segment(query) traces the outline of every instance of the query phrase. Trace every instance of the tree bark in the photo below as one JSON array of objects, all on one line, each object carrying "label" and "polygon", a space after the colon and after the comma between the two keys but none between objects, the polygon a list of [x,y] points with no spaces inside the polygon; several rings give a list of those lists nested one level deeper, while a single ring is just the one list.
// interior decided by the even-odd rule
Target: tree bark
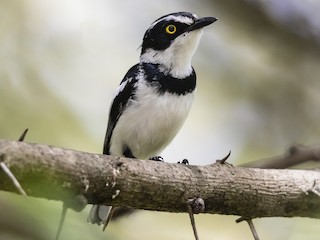
[{"label": "tree bark", "polygon": [[[227,164],[214,164],[203,166],[177,164],[131,159],[77,151],[39,144],[0,140],[0,158],[11,170],[22,185],[27,194],[31,196],[56,200],[68,201],[76,196],[83,195],[92,205],[97,203],[115,206],[126,206],[138,209],[172,212],[187,212],[187,200],[196,197],[201,197],[205,203],[204,213],[238,215],[249,219],[261,217],[293,217],[298,216],[303,217],[320,218],[320,172],[311,170],[294,170],[262,169],[237,167]],[[16,189],[4,172],[0,171],[0,190],[16,192]]]}]

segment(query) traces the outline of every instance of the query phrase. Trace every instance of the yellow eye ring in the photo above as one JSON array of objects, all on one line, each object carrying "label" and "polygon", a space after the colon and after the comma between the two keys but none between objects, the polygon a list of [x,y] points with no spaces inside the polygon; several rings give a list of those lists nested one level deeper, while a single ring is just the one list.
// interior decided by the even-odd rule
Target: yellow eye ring
[{"label": "yellow eye ring", "polygon": [[166,29],[165,29],[168,34],[174,34],[176,31],[177,30],[175,25],[171,24],[167,26]]}]

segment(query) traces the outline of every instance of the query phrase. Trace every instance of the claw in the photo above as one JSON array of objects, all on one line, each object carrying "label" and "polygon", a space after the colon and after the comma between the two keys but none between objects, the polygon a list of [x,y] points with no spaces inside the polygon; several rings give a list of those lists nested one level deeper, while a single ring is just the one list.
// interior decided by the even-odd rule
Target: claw
[{"label": "claw", "polygon": [[188,159],[183,159],[182,162],[178,161],[178,164],[182,164],[189,165],[189,163]]}]

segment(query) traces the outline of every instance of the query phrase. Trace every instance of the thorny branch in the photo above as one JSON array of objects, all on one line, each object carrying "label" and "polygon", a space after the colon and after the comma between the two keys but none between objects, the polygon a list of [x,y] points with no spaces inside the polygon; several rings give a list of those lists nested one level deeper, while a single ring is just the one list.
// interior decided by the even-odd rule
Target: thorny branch
[{"label": "thorny branch", "polygon": [[[319,196],[313,192],[320,189],[320,172],[308,170],[293,170],[257,169],[237,167],[223,164],[217,164],[202,166],[163,163],[152,161],[143,161],[76,151],[44,145],[10,141],[0,141],[0,154],[6,164],[24,186],[28,195],[32,196],[64,201],[80,194],[87,198],[89,204],[105,204],[113,206],[126,206],[139,209],[174,212],[186,212],[185,200],[181,201],[181,196],[192,198],[199,195],[207,205],[203,213],[213,213],[243,216],[249,219],[276,216],[291,217],[298,216],[305,217],[320,218],[320,205]],[[0,190],[16,191],[12,184],[4,174],[0,171]]]},{"label": "thorny branch", "polygon": [[[320,191],[320,172],[309,170],[291,170],[259,169],[236,167],[229,164],[223,164],[229,155],[224,158],[222,162],[205,166],[161,163],[152,161],[143,161],[83,152],[37,144],[0,140],[0,161],[10,168],[18,180],[23,183],[27,193],[32,196],[64,201],[64,210],[68,207],[80,209],[88,203],[95,203],[117,206],[126,206],[139,209],[174,212],[189,212],[196,239],[198,238],[193,217],[194,210],[190,204],[186,204],[185,200],[181,200],[181,195],[193,200],[195,196],[200,196],[206,207],[202,212],[235,215],[243,216],[237,221],[247,220],[254,237],[259,239],[251,220],[260,217],[269,217],[276,216],[289,217],[300,216],[305,217],[320,218],[320,205],[319,201]],[[289,164],[310,160],[319,160],[319,149],[303,147],[289,149],[289,153],[281,157],[273,158],[279,161],[291,162]],[[0,190],[16,191],[11,182],[0,171]],[[78,208],[66,203],[75,202],[76,196],[81,196],[82,202]],[[36,180],[41,178],[41,182]]]}]

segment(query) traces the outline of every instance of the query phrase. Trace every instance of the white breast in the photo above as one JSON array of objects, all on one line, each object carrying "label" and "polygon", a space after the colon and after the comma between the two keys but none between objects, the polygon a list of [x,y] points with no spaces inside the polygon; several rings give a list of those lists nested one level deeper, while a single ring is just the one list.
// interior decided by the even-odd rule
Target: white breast
[{"label": "white breast", "polygon": [[167,93],[160,95],[151,87],[144,84],[139,84],[139,87],[136,91],[136,100],[131,100],[130,105],[123,113],[119,119],[117,124],[113,131],[111,140],[110,153],[114,155],[122,156],[123,152],[123,147],[128,146],[134,156],[140,159],[146,159],[160,153],[173,139],[183,124],[188,114],[192,104],[194,96],[194,93],[190,93],[185,95],[178,95]]}]

